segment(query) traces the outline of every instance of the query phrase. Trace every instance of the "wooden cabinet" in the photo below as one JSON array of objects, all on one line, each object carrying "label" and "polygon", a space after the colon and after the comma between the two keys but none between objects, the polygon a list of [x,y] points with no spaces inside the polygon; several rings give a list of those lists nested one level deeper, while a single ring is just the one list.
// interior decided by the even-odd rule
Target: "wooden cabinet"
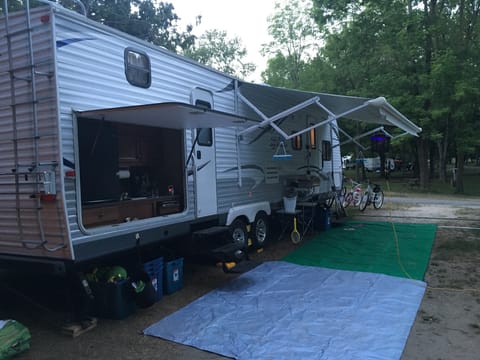
[{"label": "wooden cabinet", "polygon": [[145,129],[126,125],[121,125],[118,129],[118,151],[119,167],[139,166],[148,166],[152,162],[152,158],[154,158],[155,140],[155,136],[151,129],[150,131]]},{"label": "wooden cabinet", "polygon": [[181,211],[179,200],[178,196],[171,196],[167,197],[159,198],[156,202],[156,214],[159,215],[166,215],[179,212]]},{"label": "wooden cabinet", "polygon": [[116,224],[131,221],[176,213],[182,211],[179,196],[161,196],[163,197],[152,198],[132,199],[108,204],[87,206],[83,207],[82,212],[83,225],[87,228],[98,226]]},{"label": "wooden cabinet", "polygon": [[119,204],[119,211],[122,222],[140,219],[150,218],[154,216],[154,201],[151,199],[142,199],[140,200],[133,200],[125,201]]},{"label": "wooden cabinet", "polygon": [[133,136],[126,136],[122,135],[118,137],[119,165],[120,167],[139,166],[144,166],[149,164],[150,158],[149,160],[150,144],[146,140],[139,137]]},{"label": "wooden cabinet", "polygon": [[104,225],[118,223],[120,218],[118,206],[99,206],[101,207],[94,206],[96,207],[84,208],[82,210],[82,215],[83,225],[88,228],[88,227]]}]

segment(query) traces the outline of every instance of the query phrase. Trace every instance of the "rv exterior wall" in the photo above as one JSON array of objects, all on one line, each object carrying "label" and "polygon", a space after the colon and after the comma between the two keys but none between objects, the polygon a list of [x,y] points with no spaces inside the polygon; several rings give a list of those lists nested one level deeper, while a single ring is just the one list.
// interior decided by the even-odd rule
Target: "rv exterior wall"
[{"label": "rv exterior wall", "polygon": [[[38,78],[38,97],[46,100],[38,104],[38,131],[41,136],[35,135],[31,112],[19,112],[17,123],[20,137],[38,138],[37,144],[20,145],[17,160],[11,146],[11,112],[0,109],[0,133],[7,137],[1,139],[1,173],[8,173],[17,163],[32,164],[37,156],[40,162],[56,162],[57,201],[43,213],[49,244],[58,245],[60,250],[51,252],[40,246],[33,248],[21,247],[28,229],[28,238],[38,242],[41,230],[38,226],[38,214],[24,218],[12,215],[16,195],[7,195],[0,203],[1,231],[13,234],[10,240],[15,246],[0,247],[1,252],[67,259],[80,261],[133,247],[140,232],[144,242],[156,241],[190,231],[189,223],[196,219],[193,177],[187,175],[189,163],[185,170],[184,211],[171,216],[160,216],[134,222],[85,229],[79,221],[81,211],[80,176],[66,177],[67,171],[79,168],[78,124],[73,112],[167,102],[190,103],[193,89],[202,88],[213,94],[213,109],[227,113],[247,116],[253,113],[246,105],[238,102],[233,84],[235,79],[120,32],[98,24],[53,4],[53,11],[48,6],[32,10],[35,62],[44,63],[49,76]],[[216,180],[218,218],[222,218],[232,207],[261,201],[280,202],[288,178],[305,175],[306,158],[311,166],[326,175],[316,191],[328,192],[331,185],[330,172],[337,187],[341,178],[340,150],[330,128],[325,126],[317,131],[318,140],[332,140],[332,161],[322,162],[321,148],[294,150],[285,142],[293,160],[284,163],[274,161],[272,157],[281,138],[273,129],[255,131],[237,143],[237,130],[233,128],[219,128],[214,130],[215,142]],[[145,88],[131,85],[125,77],[124,52],[126,48],[135,49],[148,55],[151,63],[151,87]],[[8,64],[6,57],[0,57],[0,97],[8,104],[29,96],[27,85],[19,83],[15,101],[5,97],[3,89],[9,89]],[[193,131],[186,128],[182,150],[185,161],[194,142]],[[24,13],[11,19],[12,31],[25,29]],[[24,39],[15,47],[13,59],[25,59]],[[6,49],[5,36],[0,36],[0,48]],[[36,205],[30,198],[29,205]]]},{"label": "rv exterior wall", "polygon": [[[48,20],[50,14],[49,7],[31,9],[31,32],[26,31],[26,18],[24,12],[12,13],[8,20],[10,36],[6,37],[5,19],[0,17],[0,48],[2,52],[0,59],[0,171],[2,184],[0,199],[0,227],[1,239],[0,252],[59,258],[68,258],[72,257],[66,221],[66,214],[63,199],[63,176],[60,171],[61,157],[56,86],[54,48],[52,29],[53,24]],[[56,197],[57,202],[49,203],[40,202],[41,191],[45,191],[43,171],[49,172],[48,178],[56,181],[48,187],[58,192],[51,197]],[[34,46],[31,55],[28,48],[29,33]],[[35,94],[31,93],[33,85],[36,90]],[[11,41],[9,47],[7,39]]]}]

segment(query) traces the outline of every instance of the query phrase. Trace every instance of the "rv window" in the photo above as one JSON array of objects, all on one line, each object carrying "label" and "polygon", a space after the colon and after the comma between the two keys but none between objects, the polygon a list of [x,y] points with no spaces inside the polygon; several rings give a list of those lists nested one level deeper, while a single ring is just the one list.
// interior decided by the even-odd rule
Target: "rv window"
[{"label": "rv window", "polygon": [[198,144],[201,146],[212,146],[213,142],[213,133],[211,128],[199,128],[197,129],[198,139]]},{"label": "rv window", "polygon": [[125,51],[124,59],[125,63],[125,74],[128,82],[132,85],[140,87],[146,88],[150,87],[151,83],[151,70],[150,61],[147,54],[133,49],[127,48]]},{"label": "rv window", "polygon": [[322,160],[325,161],[331,161],[332,155],[331,141],[322,141]]},{"label": "rv window", "polygon": [[317,148],[316,139],[316,128],[314,128],[309,131],[309,141],[310,149],[314,150],[315,149]]},{"label": "rv window", "polygon": [[301,134],[292,138],[292,149],[297,150],[301,150],[302,148],[302,138]]}]

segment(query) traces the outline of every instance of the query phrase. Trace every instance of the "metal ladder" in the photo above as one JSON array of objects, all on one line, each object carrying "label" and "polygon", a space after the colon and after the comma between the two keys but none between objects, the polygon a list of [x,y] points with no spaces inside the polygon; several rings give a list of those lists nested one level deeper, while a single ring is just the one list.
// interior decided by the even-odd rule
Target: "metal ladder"
[{"label": "metal ladder", "polygon": [[[39,142],[41,137],[58,135],[54,134],[41,134],[39,130],[39,114],[38,105],[43,99],[38,99],[37,82],[37,77],[42,76],[52,77],[54,73],[38,71],[41,64],[36,64],[34,54],[30,7],[30,0],[25,0],[25,25],[21,30],[11,31],[10,24],[10,16],[8,8],[8,0],[4,0],[4,24],[8,58],[8,70],[10,81],[10,104],[1,106],[11,109],[12,132],[13,138],[0,140],[4,142],[11,141],[13,149],[14,166],[11,170],[0,174],[0,181],[5,191],[0,186],[0,196],[11,196],[11,185],[14,181],[16,225],[18,230],[17,239],[0,241],[7,246],[9,241],[18,246],[19,239],[24,247],[34,249],[41,247],[48,251],[56,251],[65,247],[65,240],[61,241],[61,245],[49,246],[45,229],[45,223],[42,211],[43,207],[41,198],[42,194],[56,195],[55,169],[59,166],[56,161],[40,162],[39,153]],[[28,65],[19,67],[14,64],[14,38],[23,37],[26,44],[24,56],[27,60]],[[31,118],[32,124],[32,133],[27,136],[19,136],[19,129],[18,120],[21,112],[27,112]],[[23,218],[32,212],[36,220],[39,238],[31,239],[31,231],[25,231],[23,227],[27,226]],[[20,148],[28,146],[32,148],[31,161],[25,162],[25,156],[20,157]],[[24,94],[17,94],[17,82],[27,82],[27,101]]]}]

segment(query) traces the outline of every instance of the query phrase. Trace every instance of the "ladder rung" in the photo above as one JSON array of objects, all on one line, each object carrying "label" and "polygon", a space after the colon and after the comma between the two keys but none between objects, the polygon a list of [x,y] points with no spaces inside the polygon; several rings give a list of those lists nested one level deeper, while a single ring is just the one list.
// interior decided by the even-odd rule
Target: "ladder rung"
[{"label": "ladder rung", "polygon": [[15,210],[22,211],[37,211],[42,209],[42,207],[27,207],[23,206],[18,208],[14,206],[9,206],[11,207],[1,207],[0,211],[17,211]]},{"label": "ladder rung", "polygon": [[44,76],[51,77],[55,74],[54,73],[53,71],[47,72],[35,71],[35,75]]},{"label": "ladder rung", "polygon": [[32,140],[37,140],[41,138],[43,138],[54,137],[58,135],[55,133],[42,133],[37,136],[23,137],[15,139],[0,139],[0,143],[10,143],[27,141]]},{"label": "ladder rung", "polygon": [[[46,72],[34,71],[35,75],[50,77],[54,76],[53,75],[53,72]],[[26,82],[31,82],[32,80],[32,78],[30,77],[25,77],[15,76],[14,74],[14,79],[18,80],[22,80]]]},{"label": "ladder rung", "polygon": [[22,106],[36,104],[42,103],[54,99],[53,97],[47,97],[43,98],[37,98],[37,100],[35,101],[29,101],[14,103],[10,105],[12,107],[17,106]]},{"label": "ladder rung", "polygon": [[[30,65],[19,66],[21,67],[15,67],[10,69],[6,71],[0,72],[0,75],[5,75],[17,72],[22,71],[28,70],[32,68],[32,65],[28,64]],[[34,64],[33,67],[34,68],[39,68],[43,66],[53,65],[51,60],[42,60],[44,61],[39,61]]]},{"label": "ladder rung", "polygon": [[23,35],[27,33],[32,31],[34,29],[32,28],[24,28],[19,30],[11,32],[7,32],[6,37],[9,39],[16,36],[21,35]]}]

